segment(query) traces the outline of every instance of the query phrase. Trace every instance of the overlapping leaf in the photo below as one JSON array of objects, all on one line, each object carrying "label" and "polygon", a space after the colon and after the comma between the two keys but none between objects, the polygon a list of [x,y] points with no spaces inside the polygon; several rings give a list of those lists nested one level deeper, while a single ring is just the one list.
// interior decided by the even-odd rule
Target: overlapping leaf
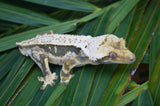
[{"label": "overlapping leaf", "polygon": [[14,62],[18,57],[20,55],[17,50],[14,50],[12,51],[4,57],[2,59],[0,63],[0,70],[1,68],[0,73],[0,80],[6,75],[13,65],[12,63],[14,63]]},{"label": "overlapping leaf", "polygon": [[35,1],[31,0],[24,0],[26,1],[39,4],[58,8],[73,10],[78,11],[88,12],[92,12],[98,9],[99,9],[99,8],[92,4],[87,2],[81,1],[83,0],[77,0],[79,1],[75,0],[57,0],[59,1],[55,0],[44,0],[46,1],[42,0],[33,0]]},{"label": "overlapping leaf", "polygon": [[37,26],[44,25],[52,25],[58,23],[58,21],[47,16],[42,15],[36,12],[34,12],[30,10],[16,6],[15,6],[8,4],[0,2],[0,19],[3,20],[9,21],[22,24]]},{"label": "overlapping leaf", "polygon": [[18,72],[7,87],[3,93],[0,98],[0,104],[6,104],[12,95],[13,95],[14,91],[16,91],[16,90],[21,82],[24,78],[31,68],[33,64],[33,61],[29,59],[27,59],[22,66]]},{"label": "overlapping leaf", "polygon": [[153,103],[152,98],[149,91],[147,90],[143,90],[140,94],[132,104],[131,106],[138,106],[136,105],[141,106],[154,106]]},{"label": "overlapping leaf", "polygon": [[121,97],[119,102],[118,105],[118,106],[122,106],[126,105],[136,99],[141,92],[142,90],[146,90],[148,87],[148,82],[147,82],[143,84],[134,89],[129,92],[128,92]]},{"label": "overlapping leaf", "polygon": [[[150,57],[151,62],[150,63],[150,71],[149,69],[150,73],[149,85],[149,89],[153,98],[154,105],[156,106],[160,105],[160,100],[159,102],[160,96],[160,64],[159,66],[160,62],[160,38],[159,40],[160,36],[160,25],[156,24],[158,25],[158,28],[156,30],[155,35],[151,43],[150,50],[151,50]],[[160,22],[160,17],[159,20]]]}]

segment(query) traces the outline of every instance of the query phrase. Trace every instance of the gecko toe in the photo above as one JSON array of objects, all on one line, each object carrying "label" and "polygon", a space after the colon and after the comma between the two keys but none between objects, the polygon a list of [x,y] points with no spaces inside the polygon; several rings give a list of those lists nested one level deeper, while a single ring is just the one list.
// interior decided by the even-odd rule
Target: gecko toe
[{"label": "gecko toe", "polygon": [[53,82],[52,80],[49,85],[52,86],[56,85],[55,84],[54,80]]},{"label": "gecko toe", "polygon": [[43,84],[40,89],[43,90],[45,89],[47,85],[45,84]]},{"label": "gecko toe", "polygon": [[40,76],[37,77],[39,81],[43,82],[44,80],[44,78],[42,77],[38,77]]}]

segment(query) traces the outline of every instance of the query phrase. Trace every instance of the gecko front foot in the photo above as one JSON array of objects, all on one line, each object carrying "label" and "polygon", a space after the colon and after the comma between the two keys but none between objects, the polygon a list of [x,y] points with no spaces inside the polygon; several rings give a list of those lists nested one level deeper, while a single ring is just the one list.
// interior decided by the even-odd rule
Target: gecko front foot
[{"label": "gecko front foot", "polygon": [[58,75],[57,77],[56,73],[52,73],[52,74],[47,75],[44,77],[39,77],[38,75],[38,80],[42,82],[44,82],[41,88],[39,89],[44,90],[49,83],[50,86],[54,86],[56,84],[54,83],[56,82],[52,81],[58,79]]}]

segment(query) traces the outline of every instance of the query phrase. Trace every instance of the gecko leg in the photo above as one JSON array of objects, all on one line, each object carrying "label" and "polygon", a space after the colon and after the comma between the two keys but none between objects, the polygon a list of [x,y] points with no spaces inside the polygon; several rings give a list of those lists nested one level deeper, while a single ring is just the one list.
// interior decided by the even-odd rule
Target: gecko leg
[{"label": "gecko leg", "polygon": [[[59,77],[55,74],[57,73],[51,73],[48,62],[48,57],[46,55],[42,54],[37,54],[40,52],[34,51],[31,56],[31,57],[36,63],[40,68],[41,69],[44,76],[45,77],[38,77],[38,80],[44,82],[41,88],[43,91],[49,83],[50,87],[51,86],[55,85],[55,82],[53,80],[57,79]],[[34,54],[37,53],[36,55]]]},{"label": "gecko leg", "polygon": [[60,79],[60,84],[64,83],[68,85],[69,82],[72,77],[74,77],[74,75],[70,74],[70,70],[75,67],[80,66],[82,66],[88,63],[88,58],[86,58],[81,56],[77,56],[77,57],[71,60],[66,61],[63,65],[62,68],[60,75],[61,81]]},{"label": "gecko leg", "polygon": [[62,69],[60,73],[60,79],[61,77],[60,84],[65,83],[68,85],[69,82],[72,77],[73,77],[75,76],[70,74],[70,70],[76,65],[76,61],[74,60],[69,60],[67,61],[63,64]]}]

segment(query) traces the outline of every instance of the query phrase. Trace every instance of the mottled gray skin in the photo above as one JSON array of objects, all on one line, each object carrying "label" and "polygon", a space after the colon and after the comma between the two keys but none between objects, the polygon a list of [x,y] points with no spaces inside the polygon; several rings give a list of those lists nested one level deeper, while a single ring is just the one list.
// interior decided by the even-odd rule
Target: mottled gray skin
[{"label": "mottled gray skin", "polygon": [[[81,55],[81,50],[82,49],[71,46],[65,47],[67,46],[62,46],[44,45],[37,45],[35,46],[21,47],[19,46],[20,51],[26,51],[24,55],[29,55],[41,69],[44,76],[46,77],[51,74],[48,64],[48,62],[54,64],[62,65],[62,69],[60,75],[61,79],[60,83],[64,83],[68,84],[70,79],[74,76],[70,74],[70,70],[74,67],[82,66],[86,64],[92,64],[91,60],[90,62],[87,56]],[[64,58],[65,56],[68,52],[75,53],[70,58],[65,60]],[[50,56],[58,57],[56,62],[50,61],[51,60],[52,60]],[[44,84],[41,88],[41,89],[45,89],[46,85]],[[39,78],[39,80],[43,79],[42,81],[48,78]],[[54,85],[54,82],[53,82],[49,85]],[[57,50],[55,52],[55,46]],[[57,62],[60,60],[61,60],[61,62]],[[44,60],[47,59],[47,62]],[[93,64],[95,64],[94,62]]]}]

